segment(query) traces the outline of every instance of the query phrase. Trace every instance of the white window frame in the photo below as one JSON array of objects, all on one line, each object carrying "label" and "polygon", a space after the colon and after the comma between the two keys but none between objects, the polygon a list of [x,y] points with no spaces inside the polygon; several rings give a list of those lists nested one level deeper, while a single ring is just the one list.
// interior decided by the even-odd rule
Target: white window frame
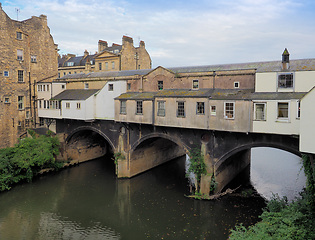
[{"label": "white window frame", "polygon": [[120,114],[125,115],[126,115],[126,108],[127,110],[126,105],[127,101],[125,100],[120,100]]},{"label": "white window frame", "polygon": [[165,101],[157,101],[157,107],[158,111],[157,112],[157,116],[165,117]]},{"label": "white window frame", "polygon": [[[235,102],[224,102],[224,119],[233,120],[235,119]],[[227,104],[232,104],[233,108],[232,110],[227,109]],[[230,117],[227,113],[227,111],[232,111],[232,117]]]},{"label": "white window frame", "polygon": [[301,104],[300,100],[297,100],[296,103],[297,108],[296,112],[297,114],[296,115],[296,119],[300,119],[300,112],[301,114],[300,107],[301,109]]},{"label": "white window frame", "polygon": [[[282,73],[278,73],[277,76],[277,85],[278,89],[294,89],[295,83],[295,74],[292,72],[280,72]],[[285,86],[280,86],[279,81],[279,79],[281,75],[292,75],[292,86],[289,87]]]},{"label": "white window frame", "polygon": [[70,109],[71,107],[70,102],[67,102],[65,103],[66,109]]},{"label": "white window frame", "polygon": [[74,66],[74,62],[68,62],[65,64],[69,67]]},{"label": "white window frame", "polygon": [[9,71],[5,70],[3,72],[3,76],[5,77],[9,77]]},{"label": "white window frame", "polygon": [[89,83],[84,83],[84,89],[89,89]]},{"label": "white window frame", "polygon": [[234,81],[234,88],[238,89],[239,87],[240,89],[240,82],[236,81],[235,83]]},{"label": "white window frame", "polygon": [[31,61],[32,63],[36,63],[37,61],[37,56],[35,55],[31,55]]},{"label": "white window frame", "polygon": [[[278,101],[277,104],[277,120],[288,121],[290,120],[290,101]],[[288,111],[287,109],[288,115],[287,117],[279,117],[279,104],[282,104],[280,103],[287,104],[288,106]]]},{"label": "white window frame", "polygon": [[18,70],[18,82],[20,83],[24,82],[24,71],[22,70]]},{"label": "white window frame", "polygon": [[216,116],[216,105],[211,105],[210,108],[210,115],[215,116]]},{"label": "white window frame", "polygon": [[16,32],[16,39],[21,40],[23,39],[23,35],[22,32],[18,32],[20,31]]},{"label": "white window frame", "polygon": [[[179,118],[184,118],[186,117],[185,106],[185,101],[177,101],[177,105],[176,116]],[[182,104],[182,108],[184,109],[179,109],[181,108],[180,104]]]},{"label": "white window frame", "polygon": [[141,100],[137,100],[136,103],[136,115],[143,115],[143,101]]},{"label": "white window frame", "polygon": [[[198,79],[194,79],[192,83],[192,89],[199,89],[199,80]],[[196,84],[195,85],[195,83],[196,83]]]},{"label": "white window frame", "polygon": [[79,102],[78,101],[76,105],[78,110],[82,109],[81,108],[81,103]]},{"label": "white window frame", "polygon": [[112,69],[115,69],[115,62],[113,60],[111,63],[112,65]]},{"label": "white window frame", "polygon": [[205,115],[205,102],[197,102],[196,105],[196,115]]},{"label": "white window frame", "polygon": [[[266,106],[267,106],[266,102],[254,102],[254,115],[253,119],[256,121],[266,121]],[[257,109],[257,105],[263,105],[263,117],[262,119],[258,118],[257,117],[257,112],[256,114]]]},{"label": "white window frame", "polygon": [[114,85],[111,83],[112,84],[108,84],[108,91],[114,91]]},{"label": "white window frame", "polygon": [[18,109],[20,110],[24,110],[24,96],[18,96]]},{"label": "white window frame", "polygon": [[21,49],[17,49],[17,60],[22,61],[23,61],[24,57],[23,56],[23,50]]}]

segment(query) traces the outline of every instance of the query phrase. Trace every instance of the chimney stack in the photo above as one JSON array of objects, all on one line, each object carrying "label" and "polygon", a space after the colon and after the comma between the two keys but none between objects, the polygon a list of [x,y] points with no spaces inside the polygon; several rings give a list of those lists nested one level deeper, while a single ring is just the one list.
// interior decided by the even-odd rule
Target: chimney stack
[{"label": "chimney stack", "polygon": [[108,45],[107,41],[99,40],[98,43],[98,53],[100,53],[104,51],[108,46]]},{"label": "chimney stack", "polygon": [[284,70],[288,70],[289,68],[289,61],[290,63],[289,59],[289,55],[290,55],[286,47],[282,55],[282,69]]}]

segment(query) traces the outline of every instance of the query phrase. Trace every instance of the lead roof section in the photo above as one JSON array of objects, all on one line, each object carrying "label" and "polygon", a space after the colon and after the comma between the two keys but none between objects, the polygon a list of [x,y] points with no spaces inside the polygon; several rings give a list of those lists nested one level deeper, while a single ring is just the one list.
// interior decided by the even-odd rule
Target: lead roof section
[{"label": "lead roof section", "polygon": [[279,92],[275,93],[269,92],[263,92],[255,93],[253,89],[245,90],[216,89],[187,90],[185,89],[173,89],[171,90],[164,90],[157,92],[130,92],[121,94],[119,97],[115,98],[117,100],[153,100],[159,98],[208,98],[211,100],[248,100],[252,101],[259,100],[280,100],[301,99],[307,92]]},{"label": "lead roof section", "polygon": [[98,92],[101,89],[73,89],[69,90],[66,90],[53,97],[53,100],[85,100],[87,99]]}]

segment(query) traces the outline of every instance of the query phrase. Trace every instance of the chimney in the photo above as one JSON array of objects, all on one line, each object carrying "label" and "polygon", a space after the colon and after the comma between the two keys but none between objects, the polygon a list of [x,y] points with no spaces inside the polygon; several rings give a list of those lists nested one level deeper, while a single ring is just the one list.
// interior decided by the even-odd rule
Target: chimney
[{"label": "chimney", "polygon": [[98,53],[100,53],[104,51],[108,46],[108,45],[107,41],[99,40],[98,43]]},{"label": "chimney", "polygon": [[132,44],[133,44],[133,39],[130,37],[124,35],[122,38],[122,42],[123,46],[126,42],[128,42]]},{"label": "chimney", "polygon": [[139,47],[140,46],[141,47],[145,47],[145,45],[144,41],[140,41]]},{"label": "chimney", "polygon": [[84,58],[86,58],[89,54],[89,53],[86,49],[84,52]]},{"label": "chimney", "polygon": [[289,55],[290,55],[287,49],[286,47],[282,55],[282,69],[285,70],[289,69],[290,65],[289,67],[289,61],[290,63],[289,59]]}]

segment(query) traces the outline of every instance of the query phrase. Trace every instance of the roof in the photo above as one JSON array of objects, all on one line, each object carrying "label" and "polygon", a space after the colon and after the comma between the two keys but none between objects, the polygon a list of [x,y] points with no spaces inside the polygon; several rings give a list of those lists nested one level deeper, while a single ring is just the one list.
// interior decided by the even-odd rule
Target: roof
[{"label": "roof", "polygon": [[[97,55],[95,54],[93,55],[81,56],[70,57],[69,59],[66,59],[66,57],[58,58],[58,67],[68,67],[67,64],[69,62],[73,62],[73,66],[85,66],[85,65],[87,61],[92,61],[94,65],[95,62],[94,57]],[[71,67],[70,65],[69,67]]]},{"label": "roof", "polygon": [[101,89],[73,89],[69,90],[66,90],[53,97],[53,99],[58,100],[85,100],[99,91]]},{"label": "roof", "polygon": [[153,70],[151,69],[143,69],[139,70],[134,70],[114,71],[108,71],[96,72],[84,73],[70,74],[63,76],[60,78],[58,79],[80,79],[85,78],[83,79],[95,78],[99,78],[114,77],[112,78],[119,77],[124,77],[140,75],[141,76],[146,74]]},{"label": "roof", "polygon": [[156,92],[132,92],[124,93],[114,99],[121,100],[152,100],[156,98],[208,98],[214,100],[280,100],[301,99],[307,92],[279,92],[275,93],[269,92],[254,92],[254,89],[247,89],[243,90],[233,89],[202,89],[198,90],[180,89],[169,89]]},{"label": "roof", "polygon": [[[282,71],[282,61],[268,61],[264,62],[255,62],[243,63],[227,64],[215,65],[193,66],[182,67],[166,68],[175,73],[187,73],[204,72],[214,71],[249,70],[257,70],[257,72],[271,72],[275,71],[278,72]],[[289,67],[290,65],[289,71],[300,71],[315,70],[315,59],[300,59],[296,60],[290,60]]]}]

